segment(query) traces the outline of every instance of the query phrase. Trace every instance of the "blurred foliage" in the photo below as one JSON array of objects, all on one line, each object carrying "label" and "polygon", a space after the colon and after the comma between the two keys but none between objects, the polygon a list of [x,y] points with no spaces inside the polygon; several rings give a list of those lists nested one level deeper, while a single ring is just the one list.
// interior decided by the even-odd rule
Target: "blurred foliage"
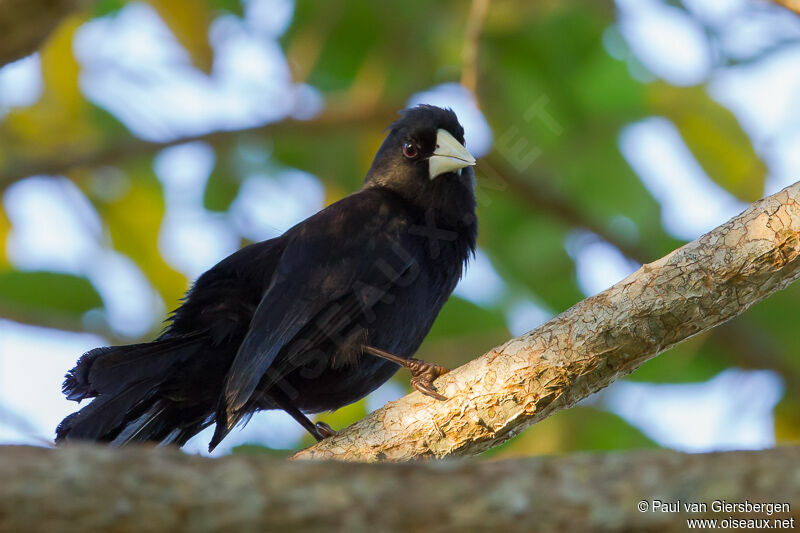
[{"label": "blurred foliage", "polygon": [[114,248],[133,259],[148,276],[154,287],[164,299],[173,306],[181,298],[187,287],[187,279],[167,264],[158,249],[158,238],[165,207],[161,186],[154,174],[151,161],[138,158],[127,160],[121,168],[127,178],[128,184],[127,190],[112,198],[100,197],[88,190],[88,196],[105,222]]},{"label": "blurred foliage", "polygon": [[34,106],[11,111],[4,121],[2,138],[3,153],[9,157],[32,156],[44,157],[62,150],[78,150],[90,152],[97,148],[104,133],[86,118],[90,105],[84,98],[79,87],[79,66],[77,60],[73,57],[71,43],[77,29],[86,17],[72,16],[63,22],[48,40],[41,54],[43,94]]},{"label": "blurred foliage", "polygon": [[[704,333],[688,340],[671,350],[668,357],[657,357],[646,362],[629,378],[638,381],[664,383],[677,383],[703,381],[710,379],[730,365],[730,359],[724,348],[720,347],[710,333]],[[736,363],[741,366],[741,361]]]},{"label": "blurred foliage", "polygon": [[[11,227],[10,222],[4,210],[0,209],[0,243],[6,243]],[[5,246],[1,246],[0,249],[0,269],[4,270],[9,268],[10,266],[6,253]]]},{"label": "blurred foliage", "polygon": [[[516,175],[503,175],[486,162],[478,166],[480,244],[508,288],[494,303],[480,306],[455,296],[448,302],[421,349],[420,357],[455,367],[509,338],[507,315],[513,303],[529,298],[556,314],[584,297],[576,279],[574,259],[564,246],[569,236],[591,221],[607,242],[624,243],[638,262],[654,260],[681,244],[664,229],[659,205],[621,155],[617,142],[623,126],[650,116],[663,116],[674,124],[688,148],[712,180],[735,197],[748,202],[763,195],[767,167],[730,110],[710,98],[704,86],[678,87],[660,81],[642,82],[631,74],[630,63],[609,55],[603,39],[614,27],[616,14],[612,2],[494,0],[480,35],[477,99],[494,133],[493,157],[500,157]],[[295,167],[316,175],[324,185],[328,203],[359,187],[389,119],[414,92],[459,79],[469,2],[409,0],[389,6],[367,0],[318,2],[297,1],[291,24],[279,39],[296,83],[307,83],[322,92],[328,110],[357,119],[328,123],[316,118],[282,129],[277,125],[214,134],[206,139],[215,152],[215,165],[205,185],[203,207],[225,217],[249,174]],[[63,174],[75,182],[101,218],[107,246],[132,259],[171,310],[191,281],[166,262],[158,246],[165,210],[164,191],[152,168],[159,146],[136,139],[114,115],[87,100],[80,83],[81,67],[71,47],[76,30],[89,19],[114,16],[129,3],[125,0],[99,0],[88,12],[66,19],[41,49],[43,92],[34,105],[11,110],[0,123],[0,189],[37,172]],[[630,379],[659,382],[700,382],[731,366],[774,369],[787,380],[787,395],[775,414],[778,439],[800,439],[800,417],[796,415],[800,391],[800,340],[796,326],[800,283],[756,306],[733,326],[744,340],[714,333],[699,336],[642,366]],[[0,246],[0,311],[17,321],[81,330],[85,313],[104,305],[88,280],[71,274],[17,270]],[[648,447],[655,444],[618,417],[594,408],[579,407],[556,414],[487,456]],[[214,72],[214,47],[208,38],[211,24],[220,16],[243,17],[245,10],[238,0],[148,0],[202,76]],[[523,187],[543,188],[568,205],[570,210],[536,209],[513,191],[508,180],[520,180]],[[339,429],[366,414],[365,400],[321,418]],[[0,210],[0,242],[5,242],[13,229],[4,211]],[[396,381],[407,386],[407,375],[401,371]],[[256,446],[236,449],[244,453],[261,450]]]},{"label": "blurred foliage", "polygon": [[653,441],[615,415],[589,407],[577,406],[567,410],[562,410],[527,430],[515,438],[500,446],[484,453],[482,457],[493,458],[503,458],[536,454],[557,454],[588,450],[618,450],[652,448],[659,447]]},{"label": "blurred foliage", "polygon": [[65,321],[76,320],[79,327],[81,316],[88,311],[102,307],[102,301],[93,286],[84,278],[71,275],[51,272],[5,270],[0,273],[0,315],[23,321],[33,321],[46,325],[58,325]]},{"label": "blurred foliage", "polygon": [[654,110],[669,118],[678,129],[687,146],[710,177],[726,190],[743,201],[752,202],[762,197],[767,173],[766,165],[758,155],[730,110],[712,100],[702,87],[676,88],[662,83],[652,84],[650,93]]}]

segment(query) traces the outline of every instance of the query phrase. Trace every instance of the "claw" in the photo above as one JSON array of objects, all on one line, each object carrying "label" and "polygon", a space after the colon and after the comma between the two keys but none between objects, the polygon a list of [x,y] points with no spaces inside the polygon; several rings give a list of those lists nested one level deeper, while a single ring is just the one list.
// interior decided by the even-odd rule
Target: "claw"
[{"label": "claw", "polygon": [[405,358],[371,347],[367,346],[363,349],[371,354],[393,362],[408,369],[412,375],[411,384],[413,388],[426,395],[441,401],[447,400],[448,398],[437,392],[433,384],[433,380],[450,371],[447,368],[436,364],[413,358]]},{"label": "claw", "polygon": [[412,387],[423,394],[441,401],[446,401],[448,398],[436,391],[431,381],[421,376],[413,377],[410,382]]},{"label": "claw", "polygon": [[330,427],[327,423],[319,421],[315,423],[315,427],[320,436],[324,439],[334,436],[338,433]]},{"label": "claw", "polygon": [[412,387],[426,395],[442,401],[448,399],[437,391],[433,385],[433,381],[440,376],[448,372],[449,369],[436,364],[414,359],[409,359],[409,369],[412,374],[412,378],[411,383]]}]

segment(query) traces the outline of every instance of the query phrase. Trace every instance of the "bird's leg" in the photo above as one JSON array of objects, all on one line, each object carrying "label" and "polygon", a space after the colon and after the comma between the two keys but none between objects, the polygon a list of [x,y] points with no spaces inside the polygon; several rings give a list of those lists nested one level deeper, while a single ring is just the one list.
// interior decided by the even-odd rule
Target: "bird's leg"
[{"label": "bird's leg", "polygon": [[364,346],[364,351],[372,355],[388,360],[406,368],[410,371],[412,375],[411,384],[413,388],[428,396],[432,397],[439,400],[446,400],[448,398],[437,392],[433,384],[434,380],[445,373],[449,372],[449,369],[436,364],[413,358],[404,358],[376,348],[368,346]]},{"label": "bird's leg", "polygon": [[296,407],[281,393],[271,391],[268,395],[278,407],[285,411],[312,435],[317,441],[321,441],[329,437],[336,435],[337,432],[330,427],[326,422],[318,422],[314,423],[301,411]]}]

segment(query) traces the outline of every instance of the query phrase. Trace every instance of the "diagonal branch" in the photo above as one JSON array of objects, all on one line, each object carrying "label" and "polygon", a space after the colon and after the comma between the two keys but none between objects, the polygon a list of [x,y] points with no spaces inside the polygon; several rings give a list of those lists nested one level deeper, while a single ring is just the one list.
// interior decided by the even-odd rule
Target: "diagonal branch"
[{"label": "diagonal branch", "polygon": [[372,461],[474,455],[510,439],[530,425],[568,407],[630,372],[669,347],[726,321],[800,277],[800,182],[751,205],[746,211],[703,236],[639,270],[606,291],[585,300],[531,332],[511,340],[437,380],[436,388],[450,399],[439,402],[415,392],[385,406],[335,436],[295,454],[294,458]]},{"label": "diagonal branch", "polygon": [[[649,262],[656,256],[648,247],[624,239],[601,222],[591,217],[568,200],[549,190],[546,184],[550,181],[540,176],[524,175],[518,172],[494,151],[481,161],[483,174],[479,178],[479,185],[482,177],[496,187],[507,190],[528,207],[543,212],[568,227],[588,230],[615,247],[628,258],[641,264]],[[748,368],[769,368],[777,371],[785,378],[791,388],[800,390],[800,374],[785,363],[786,355],[764,334],[742,317],[714,329],[711,334],[714,340],[724,347],[737,363]]]},{"label": "diagonal branch", "polygon": [[800,0],[773,0],[773,2],[785,8],[794,12],[795,14],[800,15]]}]

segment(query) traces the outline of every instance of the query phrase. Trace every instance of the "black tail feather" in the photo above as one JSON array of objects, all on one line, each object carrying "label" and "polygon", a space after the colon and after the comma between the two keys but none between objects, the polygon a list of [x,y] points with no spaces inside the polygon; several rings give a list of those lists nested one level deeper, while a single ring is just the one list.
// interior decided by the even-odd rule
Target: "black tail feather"
[{"label": "black tail feather", "polygon": [[66,440],[89,440],[111,442],[124,427],[125,423],[130,421],[130,415],[138,403],[145,401],[150,385],[146,383],[139,383],[131,386],[119,393],[112,396],[101,395],[85,407],[64,419],[56,430],[56,443]]},{"label": "black tail feather", "polygon": [[120,347],[100,347],[85,353],[78,361],[75,367],[68,372],[62,387],[62,391],[69,400],[80,401],[88,397],[95,397],[98,392],[91,389],[89,382],[89,375],[93,364],[96,359]]},{"label": "black tail feather", "polygon": [[228,434],[235,425],[235,421],[233,424],[229,424],[226,409],[223,403],[223,405],[217,409],[216,416],[216,424],[214,433],[208,447],[208,451],[212,452],[216,447]]},{"label": "black tail feather", "polygon": [[75,367],[66,376],[62,390],[68,399],[79,401],[88,398],[95,398],[90,404],[65,418],[56,430],[56,443],[72,440],[89,440],[109,442],[115,445],[147,441],[177,443],[182,444],[213,421],[213,414],[195,406],[179,405],[161,394],[166,381],[176,374],[174,370],[197,353],[202,344],[201,336],[160,339],[151,343],[99,348],[90,351],[82,356]]}]

